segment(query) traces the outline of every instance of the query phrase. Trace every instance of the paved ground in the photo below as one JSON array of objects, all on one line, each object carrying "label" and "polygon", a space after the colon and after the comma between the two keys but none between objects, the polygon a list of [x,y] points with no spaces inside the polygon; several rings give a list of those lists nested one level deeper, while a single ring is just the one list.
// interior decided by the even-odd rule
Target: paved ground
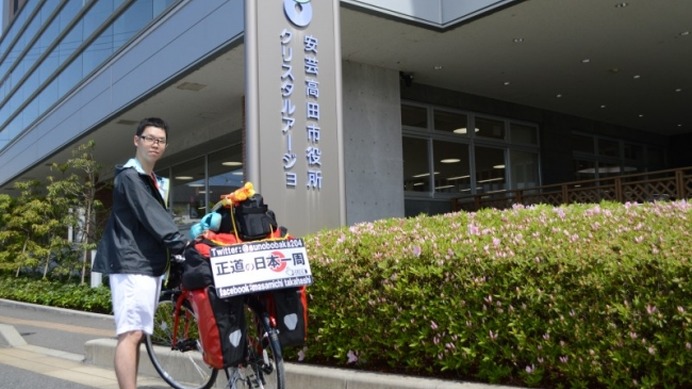
[{"label": "paved ground", "polygon": [[[112,368],[113,352],[115,343],[112,316],[101,315],[14,302],[0,299],[0,383],[0,389],[33,389],[40,388],[63,389],[85,389],[90,388],[117,389],[117,382]],[[513,389],[517,388],[462,382],[435,380],[423,378],[372,373],[288,363],[286,367],[288,387],[294,389],[409,389],[417,388],[434,389]],[[155,374],[146,374],[147,368],[150,364],[146,352],[142,346],[140,375],[137,382],[140,389],[162,389],[170,387]],[[223,387],[224,380],[222,376],[215,387]]]},{"label": "paved ground", "polygon": [[[100,315],[0,300],[0,389],[33,389],[40,388],[63,389],[83,389],[92,388],[117,389],[118,385],[112,368],[100,367],[84,363],[86,342],[98,339],[114,339],[113,318],[108,315]],[[158,389],[170,388],[160,378],[140,375],[139,382],[141,388]]]}]

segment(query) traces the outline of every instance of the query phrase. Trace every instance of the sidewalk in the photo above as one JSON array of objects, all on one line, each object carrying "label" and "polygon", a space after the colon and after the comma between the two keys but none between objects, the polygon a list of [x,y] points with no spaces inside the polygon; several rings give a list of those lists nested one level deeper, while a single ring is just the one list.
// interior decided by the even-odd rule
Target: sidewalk
[{"label": "sidewalk", "polygon": [[[41,346],[28,344],[12,323],[13,319],[5,316],[5,324],[0,323],[0,364],[10,366],[88,387],[107,389],[117,389],[117,383],[113,369],[113,362],[116,340],[112,338],[101,338],[97,329],[91,330],[95,336],[79,345],[85,355],[59,350],[74,342],[70,337],[74,335],[75,325],[67,325],[61,326],[55,323],[59,315],[79,316],[79,331],[89,331],[86,321],[89,314],[79,312],[1,300],[0,305],[4,307],[3,315],[7,315],[14,308],[19,316],[21,309],[29,309],[36,313],[34,317],[23,319],[22,323],[32,323],[45,326],[57,327],[57,331],[73,331],[71,332],[59,332],[52,338],[69,337],[68,342],[60,342],[56,339]],[[418,388],[433,389],[519,389],[514,387],[431,379],[418,377],[373,373],[292,363],[286,363],[287,385],[289,389],[408,389]],[[139,387],[145,389],[162,389],[170,387],[156,374],[143,345],[140,350],[140,368],[138,382]],[[220,372],[215,388],[223,388],[226,383],[225,375]],[[19,323],[19,318],[13,321]]]},{"label": "sidewalk", "polygon": [[[10,347],[0,347],[0,364],[2,364],[90,387],[106,389],[118,389],[117,381],[113,369],[94,366],[84,363],[84,356],[67,352],[27,344],[13,326],[0,324],[0,338]],[[141,388],[152,389],[161,389],[170,387],[162,380],[155,377],[140,376],[138,382]]]}]

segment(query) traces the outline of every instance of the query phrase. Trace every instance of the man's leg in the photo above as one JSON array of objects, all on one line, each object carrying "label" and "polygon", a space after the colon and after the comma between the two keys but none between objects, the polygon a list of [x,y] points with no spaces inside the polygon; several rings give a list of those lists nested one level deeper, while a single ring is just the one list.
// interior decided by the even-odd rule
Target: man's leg
[{"label": "man's leg", "polygon": [[140,331],[131,331],[119,335],[115,351],[115,360],[114,362],[116,375],[120,389],[136,389],[136,384],[139,360],[139,348],[143,333]]}]

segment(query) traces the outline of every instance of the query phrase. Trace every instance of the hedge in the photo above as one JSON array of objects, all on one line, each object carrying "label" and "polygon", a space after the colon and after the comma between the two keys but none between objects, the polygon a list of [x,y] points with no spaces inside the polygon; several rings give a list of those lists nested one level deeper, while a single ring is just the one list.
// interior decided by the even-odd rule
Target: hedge
[{"label": "hedge", "polygon": [[595,387],[692,387],[692,284],[690,280],[692,251],[692,205],[684,201],[638,204],[603,203],[587,205],[515,207],[511,209],[382,220],[307,236],[306,244],[315,282],[309,289],[310,300],[309,347],[300,352],[304,362],[475,381],[542,387],[590,388]]}]

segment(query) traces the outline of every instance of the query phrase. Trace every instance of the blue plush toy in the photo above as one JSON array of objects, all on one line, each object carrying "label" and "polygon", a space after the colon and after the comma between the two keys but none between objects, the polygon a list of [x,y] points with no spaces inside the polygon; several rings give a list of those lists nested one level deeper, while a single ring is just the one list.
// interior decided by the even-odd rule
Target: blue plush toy
[{"label": "blue plush toy", "polygon": [[216,212],[212,212],[203,216],[199,222],[191,226],[189,231],[191,239],[195,239],[206,231],[209,230],[216,232],[218,232],[220,228],[222,218],[221,214]]}]

